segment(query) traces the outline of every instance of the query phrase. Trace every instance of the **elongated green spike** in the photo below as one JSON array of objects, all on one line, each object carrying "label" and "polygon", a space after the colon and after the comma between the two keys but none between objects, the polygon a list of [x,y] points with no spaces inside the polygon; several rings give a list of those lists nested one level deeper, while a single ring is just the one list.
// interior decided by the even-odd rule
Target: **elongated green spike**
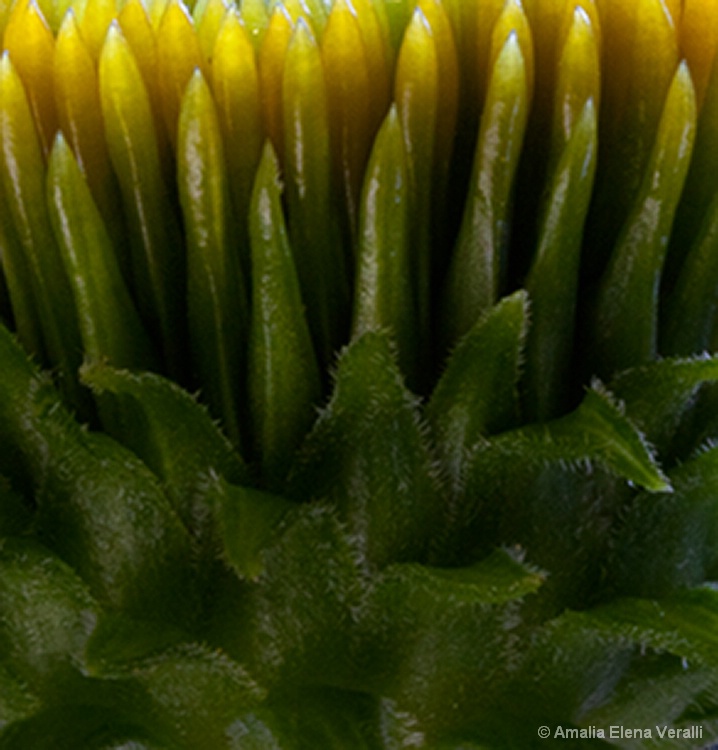
[{"label": "elongated green spike", "polygon": [[710,350],[718,318],[718,193],[708,208],[700,226],[700,232],[688,253],[679,272],[676,284],[669,296],[662,312],[659,340],[661,352],[668,355],[686,356],[696,352]]},{"label": "elongated green spike", "polygon": [[599,289],[593,321],[593,346],[594,371],[604,375],[611,375],[622,369],[647,362],[655,357],[657,348],[658,300],[659,286],[668,238],[690,160],[695,130],[696,112],[694,91],[687,65],[683,62],[676,73],[667,97],[656,140],[644,177],[640,192],[615,248]]},{"label": "elongated green spike", "polygon": [[318,359],[322,365],[327,365],[336,349],[342,343],[348,321],[349,292],[344,254],[332,196],[330,146],[324,73],[319,48],[306,22],[300,17],[288,47],[282,82],[282,102],[284,137],[284,158],[289,231],[303,298],[307,304],[307,316]]},{"label": "elongated green spike", "polygon": [[255,50],[259,50],[265,34],[269,21],[269,10],[264,0],[242,0],[241,7],[241,18],[245,25],[252,40]]},{"label": "elongated green spike", "polygon": [[224,151],[217,114],[210,90],[200,72],[196,71],[187,88],[182,104],[178,132],[178,181],[186,235],[189,333],[193,362],[203,384],[205,398],[235,444],[240,444],[240,411],[243,364],[243,344],[247,323],[247,306],[237,246],[230,233],[229,198],[224,161]]},{"label": "elongated green spike", "polygon": [[514,427],[518,418],[518,393],[517,388],[529,314],[528,301],[526,292],[518,292],[504,300],[479,320],[460,342],[452,354],[427,406],[426,414],[434,432],[434,438],[441,453],[447,462],[455,482],[460,480],[471,449],[484,437]]},{"label": "elongated green spike", "polygon": [[129,251],[119,189],[110,161],[104,134],[97,75],[96,53],[106,32],[114,7],[108,0],[101,0],[83,14],[86,22],[95,10],[97,26],[93,35],[93,44],[89,45],[84,35],[87,26],[78,23],[74,10],[67,13],[56,39],[54,59],[54,83],[56,106],[60,130],[68,142],[86,180],[106,227],[125,278],[130,280]]},{"label": "elongated green spike", "polygon": [[388,30],[392,48],[397,51],[400,47],[403,33],[410,20],[415,4],[409,0],[384,0],[383,3],[387,20]]},{"label": "elongated green spike", "polygon": [[[554,164],[560,159],[563,151],[567,146],[576,129],[578,122],[585,114],[584,110],[588,101],[592,102],[596,117],[598,116],[601,91],[600,79],[601,69],[599,31],[595,26],[597,18],[586,10],[586,6],[576,5],[569,19],[565,19],[568,29],[557,61],[555,87],[553,94],[553,110],[551,126],[551,145]],[[547,16],[550,11],[546,5]]]},{"label": "elongated green spike", "polygon": [[185,90],[195,70],[200,69],[206,78],[209,74],[208,62],[202,51],[200,38],[197,34],[187,6],[179,0],[167,0],[165,8],[160,19],[155,38],[156,42],[156,74],[159,82],[158,91],[166,131],[173,149],[177,147],[177,130],[182,98]]},{"label": "elongated green spike", "polygon": [[73,295],[81,333],[85,356],[94,361],[106,360],[117,366],[142,369],[156,369],[157,359],[125,284],[107,231],[80,169],[64,137],[59,133],[52,150],[47,179],[47,190],[51,221]]},{"label": "elongated green spike", "polygon": [[[409,227],[409,237],[412,247],[411,279],[414,287],[416,318],[414,325],[423,344],[428,338],[431,258],[432,200],[438,114],[440,107],[439,53],[433,31],[421,7],[417,6],[406,29],[397,61],[394,98],[405,141],[407,178],[412,221]],[[423,353],[428,353],[427,347],[422,347]]]},{"label": "elongated green spike", "polygon": [[382,108],[378,113],[377,101],[381,93],[371,75],[376,74],[366,44],[366,38],[354,7],[348,0],[338,0],[333,4],[321,45],[322,60],[326,70],[333,72],[326,77],[328,115],[332,147],[335,184],[340,185],[343,194],[347,225],[352,236],[355,235],[362,180],[376,132],[386,112],[385,103],[379,102]]},{"label": "elongated green spike", "polygon": [[[395,61],[395,52],[390,43],[390,23],[385,5],[381,0],[351,0],[351,5],[354,9],[367,57],[372,87],[372,95],[368,107],[372,110],[375,122],[380,122],[391,102],[391,91]],[[410,4],[407,8],[412,9]]]},{"label": "elongated green spike", "polygon": [[[718,191],[714,177],[718,168],[718,144],[715,138],[715,133],[718,126],[718,58],[715,58],[710,73],[710,80],[704,100],[698,109],[699,114],[693,153],[681,200],[677,210],[666,263],[667,281],[685,273],[681,268],[684,261],[689,268],[695,261],[688,258],[696,255],[701,241],[701,236],[705,236],[710,217],[716,210],[715,204]],[[687,12],[694,16],[701,13],[702,3],[692,1],[691,8]],[[698,83],[695,77],[695,71],[691,66],[691,71],[698,96]],[[684,354],[693,352],[674,351],[665,353]],[[693,43],[701,36],[696,34]],[[716,11],[712,9],[706,12],[712,14]],[[699,293],[695,300],[702,299]]]},{"label": "elongated green spike", "polygon": [[526,282],[531,304],[531,327],[528,339],[524,402],[526,417],[530,420],[544,420],[558,415],[572,394],[566,392],[574,341],[575,315],[578,293],[580,256],[583,236],[583,228],[591,197],[597,157],[597,122],[593,102],[588,100],[549,181],[549,192],[542,217],[537,250]]},{"label": "elongated green spike", "polygon": [[192,14],[197,37],[206,60],[212,60],[213,51],[218,34],[230,5],[224,0],[203,0],[195,5]]},{"label": "elongated green spike", "polygon": [[[0,182],[11,220],[24,255],[24,263],[15,258],[11,247],[8,255],[24,294],[32,287],[32,296],[42,330],[45,353],[50,363],[60,369],[60,383],[64,391],[75,404],[83,403],[83,395],[77,391],[76,371],[80,363],[81,347],[77,316],[70,287],[59,250],[55,241],[45,200],[45,166],[40,144],[23,86],[6,53],[0,63]],[[29,282],[21,277],[25,271],[29,272]]]},{"label": "elongated green spike", "polygon": [[[0,246],[2,250],[0,261],[3,279],[18,338],[27,351],[40,359],[44,359],[44,345],[38,308],[35,302],[32,271],[21,242],[13,223],[5,218],[0,221]],[[7,217],[10,210],[7,206],[4,195],[0,192],[0,216]]]},{"label": "elongated green spike", "polygon": [[681,58],[678,35],[666,1],[662,0],[642,0],[628,4],[615,0],[601,0],[597,5],[599,9],[602,53],[601,76],[602,90],[600,110],[601,150],[601,165],[597,174],[595,195],[588,223],[586,262],[589,274],[594,277],[603,271],[645,188],[644,177],[655,172],[651,154],[659,130],[663,107]]},{"label": "elongated green spike", "polygon": [[112,23],[102,50],[99,65],[99,83],[106,138],[111,160],[119,181],[131,239],[133,277],[139,310],[153,337],[160,342],[163,355],[172,374],[178,376],[186,370],[186,359],[183,355],[185,336],[185,276],[183,243],[176,216],[163,179],[153,114],[146,88],[136,61],[116,22]]},{"label": "elongated green spike", "polygon": [[396,109],[392,107],[376,139],[366,173],[360,208],[360,229],[352,335],[358,337],[368,330],[390,329],[397,344],[402,371],[410,378],[416,378],[417,339],[414,290],[411,280],[412,247],[410,241],[409,214],[409,185],[402,131]]},{"label": "elongated green spike", "polygon": [[504,45],[494,65],[476,147],[470,192],[466,205],[459,237],[452,261],[444,298],[443,337],[446,345],[452,345],[473,326],[482,313],[494,305],[499,296],[510,215],[510,199],[513,180],[522,146],[528,108],[527,71],[517,36],[513,32]]},{"label": "elongated green spike", "polygon": [[215,101],[224,143],[225,165],[233,209],[233,225],[236,229],[242,270],[247,279],[251,276],[248,231],[248,216],[253,182],[261,156],[264,137],[262,121],[258,64],[250,35],[235,10],[229,10],[225,15],[212,54],[212,93]]},{"label": "elongated green spike", "polygon": [[288,472],[293,453],[312,422],[321,391],[316,359],[306,319],[293,258],[286,232],[281,204],[277,162],[271,145],[267,143],[256,178],[250,213],[250,233],[252,252],[253,278],[252,314],[250,332],[248,374],[249,405],[260,462],[265,476],[277,480]]},{"label": "elongated green spike", "polygon": [[306,16],[309,20],[313,31],[318,39],[321,40],[328,18],[328,7],[324,0],[302,0],[302,4],[306,10]]},{"label": "elongated green spike", "polygon": [[20,3],[15,3],[3,35],[2,46],[5,54],[9,56],[23,86],[33,118],[35,129],[44,157],[48,155],[57,125],[57,115],[53,87],[53,70],[55,54],[55,39],[36,0],[28,0]]}]

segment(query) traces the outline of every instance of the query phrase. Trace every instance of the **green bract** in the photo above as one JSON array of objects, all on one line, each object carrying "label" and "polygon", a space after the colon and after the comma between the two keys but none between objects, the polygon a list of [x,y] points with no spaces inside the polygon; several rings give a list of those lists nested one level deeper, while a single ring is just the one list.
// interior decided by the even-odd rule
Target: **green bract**
[{"label": "green bract", "polygon": [[529,748],[707,748],[718,742],[718,169],[718,2],[711,0],[223,0],[16,0],[0,8],[0,676],[0,750],[525,750]]}]

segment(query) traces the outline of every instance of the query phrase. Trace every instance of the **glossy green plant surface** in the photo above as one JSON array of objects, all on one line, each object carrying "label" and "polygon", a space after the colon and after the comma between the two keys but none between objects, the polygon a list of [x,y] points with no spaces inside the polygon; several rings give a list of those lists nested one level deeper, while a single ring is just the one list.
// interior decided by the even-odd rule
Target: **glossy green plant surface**
[{"label": "glossy green plant surface", "polygon": [[[578,745],[569,740],[539,739],[538,727],[605,730],[579,743],[582,748],[704,748],[718,740],[718,449],[717,264],[718,3],[697,0],[303,0],[66,2],[17,0],[0,8],[0,559],[0,750],[348,750],[499,750]],[[608,738],[613,725],[652,728],[651,738]]]}]

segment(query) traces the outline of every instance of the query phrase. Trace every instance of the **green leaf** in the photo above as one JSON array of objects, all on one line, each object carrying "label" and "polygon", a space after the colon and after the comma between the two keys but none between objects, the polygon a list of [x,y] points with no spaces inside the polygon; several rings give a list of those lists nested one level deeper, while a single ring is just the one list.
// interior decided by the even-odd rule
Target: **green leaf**
[{"label": "green leaf", "polygon": [[517,704],[523,703],[564,724],[570,720],[584,725],[602,718],[621,719],[611,712],[621,710],[621,701],[628,701],[638,685],[643,692],[631,701],[636,712],[628,714],[632,726],[641,726],[636,717],[664,706],[666,714],[653,714],[651,718],[663,725],[688,725],[702,723],[701,710],[693,710],[694,722],[689,721],[690,712],[682,713],[686,706],[714,677],[706,672],[706,666],[715,669],[718,652],[716,645],[716,618],[718,614],[718,597],[713,589],[705,588],[680,593],[658,601],[630,598],[621,599],[581,612],[567,612],[543,626],[534,638],[517,673],[510,695]]},{"label": "green leaf", "polygon": [[240,388],[242,384],[244,337],[248,314],[241,268],[236,248],[232,241],[224,150],[219,123],[212,95],[200,71],[196,71],[186,89],[180,113],[178,143],[178,182],[186,235],[189,333],[193,358],[208,404],[217,417],[221,417],[224,428],[235,444],[240,443]]},{"label": "green leaf", "polygon": [[596,631],[598,635],[620,638],[655,650],[668,652],[684,660],[685,669],[689,669],[692,663],[716,667],[718,660],[718,592],[712,587],[707,586],[677,593],[659,600],[636,599],[632,598],[618,599],[584,613],[572,613],[566,616],[576,622]]},{"label": "green leaf", "polygon": [[468,459],[465,486],[451,500],[447,508],[448,536],[440,544],[441,555],[451,560],[473,559],[476,554],[499,544],[525,548],[528,560],[552,574],[542,592],[542,605],[550,611],[553,606],[585,606],[587,596],[598,586],[601,560],[606,554],[610,538],[609,533],[615,515],[630,495],[626,480],[656,492],[666,491],[670,486],[653,459],[642,437],[607,393],[595,388],[588,392],[580,407],[566,417],[543,424],[529,425],[477,443]]},{"label": "green leaf", "polygon": [[[536,727],[542,725],[578,726],[587,711],[609,699],[628,668],[637,650],[635,644],[621,633],[611,632],[599,633],[592,626],[589,615],[569,611],[537,628],[524,643],[512,678],[503,687],[501,702],[524,707],[516,719],[524,721],[530,729],[523,728],[524,740],[535,737]],[[585,745],[581,743],[576,745],[576,750]]]},{"label": "green leaf", "polygon": [[117,712],[104,707],[98,707],[91,704],[81,704],[54,706],[44,710],[27,720],[13,725],[0,738],[0,750],[69,750],[189,750],[173,741],[166,743],[161,739],[155,739],[156,731],[149,731],[117,716]]},{"label": "green leaf", "polygon": [[225,557],[231,566],[240,577],[255,580],[265,571],[264,550],[272,547],[283,525],[282,521],[291,509],[296,508],[295,504],[281,497],[249,488],[224,484],[224,501],[221,505],[220,514],[220,523]]},{"label": "green leaf", "polygon": [[[641,727],[670,726],[679,727],[682,714],[689,711],[692,719],[684,721],[689,727],[704,724],[696,708],[705,704],[701,694],[715,695],[717,686],[714,672],[708,668],[692,667],[688,670],[681,659],[668,654],[647,654],[635,659],[628,671],[605,701],[592,709],[582,717],[581,723],[585,726],[632,726]],[[666,747],[695,748],[694,742],[676,742]],[[711,731],[707,726],[703,735],[705,739],[716,736],[715,724]]]},{"label": "green leaf", "polygon": [[440,599],[449,599],[455,603],[462,601],[477,601],[487,605],[503,605],[534,593],[543,584],[544,575],[526,565],[507,550],[496,550],[490,556],[471,566],[456,568],[442,568],[410,563],[395,564],[385,572],[385,578],[389,579],[395,574],[407,582],[414,580],[410,587],[414,587],[422,592],[422,597]]},{"label": "green leaf", "polygon": [[532,420],[546,420],[564,411],[569,395],[566,385],[570,371],[574,340],[575,312],[578,295],[580,257],[583,238],[583,228],[592,192],[597,155],[597,118],[593,101],[589,99],[578,119],[548,184],[549,193],[542,214],[536,251],[526,283],[531,305],[531,325],[527,342],[524,404],[527,417]]},{"label": "green leaf", "polygon": [[313,422],[315,406],[320,398],[320,383],[316,359],[306,320],[294,262],[286,233],[281,205],[277,161],[271,146],[267,143],[256,179],[251,208],[250,231],[252,250],[253,282],[252,318],[250,330],[248,383],[253,430],[264,477],[268,482],[280,480],[288,471],[293,453]]},{"label": "green leaf", "polygon": [[264,706],[243,716],[232,728],[232,738],[241,741],[237,748],[243,750],[313,750],[317,748],[351,748],[355,750],[379,750],[385,746],[379,739],[375,726],[375,698],[366,695],[337,690],[304,688],[288,699]]},{"label": "green leaf", "polygon": [[642,366],[623,371],[612,380],[610,388],[625,404],[628,416],[659,450],[668,452],[670,448],[676,448],[677,430],[683,417],[695,401],[701,386],[705,383],[718,380],[718,356],[704,356],[687,359],[664,359]]},{"label": "green leaf", "polygon": [[598,384],[594,384],[579,407],[569,415],[543,426],[527,426],[524,435],[531,440],[532,436],[543,438],[541,448],[546,450],[543,456],[537,454],[536,459],[544,460],[552,455],[557,459],[567,461],[598,460],[618,475],[652,492],[671,492],[670,484],[657,465],[643,436],[626,416],[622,405],[614,401],[610,394]]},{"label": "green leaf", "polygon": [[[295,685],[324,684],[356,686],[356,670],[353,655],[354,625],[362,589],[357,564],[357,550],[331,508],[315,503],[300,506],[280,519],[281,509],[276,502],[259,522],[267,525],[271,513],[276,513],[277,525],[273,533],[265,526],[265,546],[259,556],[246,561],[257,573],[252,581],[238,581],[215,600],[215,612],[209,632],[212,641],[246,665],[249,671],[262,685],[288,688]],[[263,498],[249,497],[256,507]],[[251,538],[255,534],[247,528],[241,532]],[[231,561],[235,564],[244,562],[236,557]]]},{"label": "green leaf", "polygon": [[[696,704],[701,692],[715,682],[715,676],[706,670],[707,665],[714,669],[717,654],[715,640],[716,593],[708,589],[698,589],[658,601],[625,598],[581,612],[567,612],[542,626],[533,637],[507,693],[517,705],[528,705],[544,716],[544,723],[578,724],[582,726],[629,725],[635,727],[651,726],[655,738],[655,725],[685,727],[702,723],[701,713]],[[693,722],[685,710],[689,705],[695,708]],[[675,747],[698,747],[693,742]]]},{"label": "green leaf", "polygon": [[531,424],[476,444],[471,461],[471,481],[486,485],[513,479],[521,474],[533,473],[536,468],[556,464],[570,470],[571,466],[578,468],[586,462],[600,462],[617,475],[652,492],[670,492],[670,484],[657,465],[643,437],[624,414],[622,408],[599,383],[587,392],[582,404],[571,414],[544,424]]},{"label": "green leaf", "polygon": [[50,217],[76,307],[85,356],[94,361],[106,360],[117,366],[144,369],[157,368],[156,357],[121,274],[117,259],[105,226],[88,187],[72,152],[62,134],[58,134],[51,153],[47,181],[47,191]]},{"label": "green leaf", "polygon": [[146,694],[146,704],[137,712],[147,727],[171,726],[182,747],[192,748],[207,747],[213,748],[234,747],[226,741],[241,713],[262,701],[265,694],[250,677],[244,668],[224,654],[198,644],[185,644],[144,659],[117,666],[112,674],[114,679],[126,678]]},{"label": "green leaf", "polygon": [[174,508],[187,527],[197,536],[204,532],[213,506],[208,497],[212,493],[218,476],[235,483],[245,483],[249,478],[247,467],[205,409],[195,398],[171,381],[151,373],[135,373],[110,367],[101,363],[83,365],[80,378],[102,399],[105,428],[111,436],[133,451],[159,478]]},{"label": "green leaf", "polygon": [[148,618],[180,618],[195,614],[190,573],[190,539],[150,471],[133,454],[103,434],[90,433],[74,421],[61,402],[58,393],[37,373],[5,328],[0,328],[0,359],[3,363],[3,377],[0,381],[0,449],[8,445],[11,450],[0,450],[0,467],[33,491],[38,508],[37,521],[40,537],[85,579],[93,595],[100,603]]},{"label": "green leaf", "polygon": [[426,415],[433,431],[433,436],[443,460],[455,482],[460,482],[468,453],[484,436],[506,430],[515,425],[518,418],[518,398],[517,387],[528,316],[528,300],[525,292],[518,292],[503,300],[481,317],[461,340],[451,356],[426,408]]},{"label": "green leaf", "polygon": [[85,650],[85,672],[89,677],[102,679],[113,678],[130,663],[134,664],[171,650],[190,640],[191,636],[173,624],[127,617],[119,614],[103,614],[87,642]]},{"label": "green leaf", "polygon": [[27,686],[11,673],[4,665],[0,663],[0,736],[9,725],[35,713],[40,707],[40,700],[29,690]]},{"label": "green leaf", "polygon": [[175,721],[156,709],[140,680],[135,680],[124,675],[114,675],[108,679],[89,678],[75,673],[55,680],[45,696],[41,709],[25,720],[12,724],[0,737],[0,748],[6,750],[131,750],[190,750],[190,746],[181,741]]},{"label": "green leaf", "polygon": [[183,242],[176,214],[164,181],[157,142],[156,127],[148,94],[138,64],[117,23],[112,23],[99,60],[98,75],[106,140],[112,164],[118,179],[130,235],[133,279],[139,310],[153,337],[160,342],[162,352],[170,372],[177,376],[186,370],[186,358],[183,354],[185,293]]},{"label": "green leaf", "polygon": [[624,595],[647,597],[665,596],[680,588],[695,586],[718,574],[718,511],[715,506],[715,498],[718,491],[718,448],[709,448],[670,472],[670,480],[675,492],[656,496],[645,492],[638,495],[622,516],[607,563],[607,583],[610,589]]},{"label": "green leaf", "polygon": [[58,669],[83,668],[85,645],[97,622],[99,609],[85,585],[70,567],[34,540],[8,538],[0,541],[0,660],[16,674],[36,690],[42,689]]},{"label": "green leaf", "polygon": [[521,632],[525,599],[540,588],[544,576],[503,550],[497,550],[484,560],[466,568],[444,569],[404,563],[389,566],[383,573],[366,606],[374,616],[375,640],[368,651],[378,690],[396,701],[400,710],[419,717],[417,729],[426,734],[427,747],[434,747],[431,741],[448,731],[459,731],[490,715],[493,705],[491,692],[511,673]]},{"label": "green leaf", "polygon": [[355,338],[370,330],[390,329],[396,341],[401,368],[408,378],[416,377],[417,338],[413,287],[411,281],[411,269],[412,259],[410,250],[408,177],[402,133],[395,106],[391,108],[376,138],[364,179],[359,218],[360,232],[355,289],[354,313],[352,331]]},{"label": "green leaf", "polygon": [[405,388],[388,334],[369,331],[343,351],[336,371],[334,393],[302,448],[289,481],[290,493],[299,498],[324,498],[336,506],[368,562],[380,566],[393,561],[412,559],[423,554],[439,518],[440,509],[431,461],[419,420],[416,400]]},{"label": "green leaf", "polygon": [[517,35],[513,32],[505,43],[493,67],[474,158],[473,170],[460,233],[451,264],[444,300],[443,336],[446,344],[452,345],[475,324],[480,316],[494,305],[500,296],[507,241],[507,231],[510,224],[510,196],[523,141],[528,109],[527,70]]},{"label": "green leaf", "polygon": [[608,267],[601,281],[594,312],[593,331],[593,370],[602,375],[609,376],[625,368],[643,364],[655,358],[657,346],[658,298],[660,279],[669,235],[691,157],[696,121],[696,107],[693,87],[687,65],[683,62],[676,72],[666,100],[656,140],[638,195],[612,254]]}]

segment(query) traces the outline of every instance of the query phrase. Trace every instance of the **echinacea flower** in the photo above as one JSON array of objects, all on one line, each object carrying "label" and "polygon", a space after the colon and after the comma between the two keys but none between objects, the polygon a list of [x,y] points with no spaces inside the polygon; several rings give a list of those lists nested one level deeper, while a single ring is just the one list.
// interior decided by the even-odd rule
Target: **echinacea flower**
[{"label": "echinacea flower", "polygon": [[718,515],[718,3],[711,0],[390,0],[218,0],[14,0],[0,15],[0,750],[296,750],[465,750],[568,746],[705,748],[717,742]]}]

